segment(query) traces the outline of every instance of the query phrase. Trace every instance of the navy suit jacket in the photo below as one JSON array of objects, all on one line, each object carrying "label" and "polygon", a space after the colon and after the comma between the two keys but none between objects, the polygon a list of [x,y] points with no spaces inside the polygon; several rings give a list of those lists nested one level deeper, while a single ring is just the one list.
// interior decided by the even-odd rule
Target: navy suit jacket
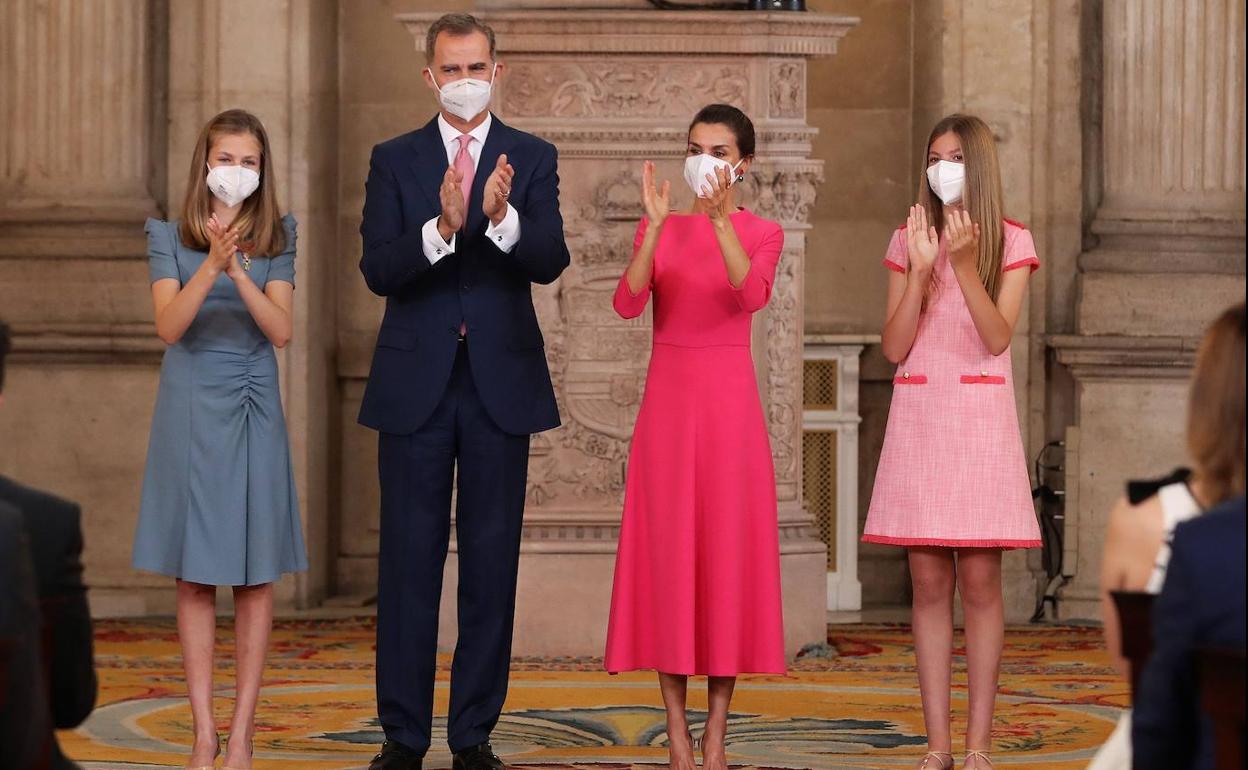
[{"label": "navy suit jacket", "polygon": [[[79,505],[0,476],[0,503],[14,507],[21,513],[28,536],[40,611],[44,676],[53,726],[64,729],[77,727],[91,714],[97,697],[97,682],[93,653],[93,630],[83,576],[81,514]],[[62,756],[58,743],[52,738],[50,768],[54,770],[69,770],[78,766]]]},{"label": "navy suit jacket", "polygon": [[1142,674],[1134,705],[1132,742],[1134,770],[1213,770],[1212,727],[1202,715],[1194,653],[1201,647],[1244,648],[1246,643],[1245,582],[1246,534],[1245,499],[1241,496],[1176,527],[1165,585],[1153,609],[1154,650]]},{"label": "navy suit jacket", "polygon": [[18,770],[47,769],[52,757],[53,731],[41,661],[39,611],[34,568],[22,513],[0,500],[0,767]]},{"label": "navy suit jacket", "polygon": [[[436,118],[422,128],[373,147],[361,228],[363,251],[360,267],[368,287],[387,301],[359,417],[360,424],[389,434],[411,434],[429,418],[444,394],[456,356],[461,320],[468,328],[467,350],[476,387],[487,413],[503,431],[522,436],[559,426],[559,416],[531,294],[531,283],[550,284],[570,264],[559,206],[556,148],[550,143],[512,128],[495,116],[480,156],[469,199],[465,228],[457,235],[454,253],[431,265],[423,253],[422,226],[441,213],[439,189],[449,163]],[[483,185],[504,152],[515,171],[509,201],[520,217],[520,239],[509,254],[501,251],[484,235],[488,221],[482,209]]]}]

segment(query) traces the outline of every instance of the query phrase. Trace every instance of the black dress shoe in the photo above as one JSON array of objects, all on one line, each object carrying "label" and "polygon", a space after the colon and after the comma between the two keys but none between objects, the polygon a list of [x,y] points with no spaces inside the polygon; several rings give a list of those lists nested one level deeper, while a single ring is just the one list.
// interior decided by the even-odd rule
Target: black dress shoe
[{"label": "black dress shoe", "polygon": [[422,764],[423,756],[412,749],[400,743],[392,741],[384,741],[380,752],[373,759],[369,766],[368,770],[422,770]]},{"label": "black dress shoe", "polygon": [[455,753],[453,759],[453,770],[505,770],[505,766],[501,759],[493,753],[491,745],[487,742]]}]

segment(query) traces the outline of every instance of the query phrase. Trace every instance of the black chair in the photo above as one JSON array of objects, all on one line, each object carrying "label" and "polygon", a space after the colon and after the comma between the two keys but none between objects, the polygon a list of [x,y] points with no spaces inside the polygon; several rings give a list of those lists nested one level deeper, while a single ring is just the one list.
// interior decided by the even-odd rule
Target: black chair
[{"label": "black chair", "polygon": [[1137,690],[1140,676],[1153,650],[1152,623],[1153,606],[1156,599],[1155,595],[1144,592],[1128,591],[1112,591],[1111,595],[1118,615],[1121,632],[1121,645],[1120,654],[1129,662],[1132,701]]},{"label": "black chair", "polygon": [[1200,649],[1197,654],[1197,661],[1202,708],[1212,721],[1214,732],[1215,766],[1219,770],[1242,770],[1245,766],[1244,746],[1246,722],[1245,649]]}]

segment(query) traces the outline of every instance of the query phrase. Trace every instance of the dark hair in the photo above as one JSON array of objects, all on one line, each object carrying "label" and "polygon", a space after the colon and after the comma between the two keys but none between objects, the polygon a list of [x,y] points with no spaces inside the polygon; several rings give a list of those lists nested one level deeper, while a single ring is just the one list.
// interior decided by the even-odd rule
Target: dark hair
[{"label": "dark hair", "polygon": [[477,32],[484,34],[488,41],[490,59],[494,60],[496,51],[495,34],[492,28],[478,20],[472,15],[464,13],[448,13],[436,20],[429,28],[426,40],[426,55],[427,61],[432,61],[434,57],[436,40],[440,33],[445,32],[452,36],[465,36]]},{"label": "dark hair", "polygon": [[727,126],[734,133],[742,158],[748,158],[755,154],[755,130],[752,122],[746,114],[738,108],[727,104],[717,103],[708,105],[698,111],[689,126],[689,134],[693,127],[699,124],[718,124]]},{"label": "dark hair", "polygon": [[0,392],[3,392],[4,379],[5,375],[5,361],[10,349],[10,330],[8,325],[0,320]]}]

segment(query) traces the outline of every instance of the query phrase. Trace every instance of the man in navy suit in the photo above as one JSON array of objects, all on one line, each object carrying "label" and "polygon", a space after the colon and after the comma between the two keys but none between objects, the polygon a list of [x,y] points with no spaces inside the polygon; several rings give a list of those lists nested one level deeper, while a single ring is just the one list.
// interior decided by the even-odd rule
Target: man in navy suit
[{"label": "man in navy suit", "polygon": [[1144,669],[1135,699],[1132,732],[1134,770],[1214,770],[1212,729],[1201,713],[1194,653],[1201,648],[1246,648],[1246,534],[1245,499],[1242,495],[1176,527],[1165,584],[1155,606],[1153,624],[1154,650]]},{"label": "man in navy suit", "polygon": [[488,742],[506,698],[530,435],[559,425],[559,417],[531,294],[531,283],[553,283],[569,263],[558,199],[557,153],[553,145],[504,124],[487,110],[493,85],[505,67],[495,59],[494,31],[467,14],[448,14],[432,25],[427,36],[425,80],[438,95],[441,113],[423,128],[377,145],[372,154],[363,214],[361,270],[370,289],[388,300],[358,421],[378,431],[381,496],[377,649],[378,712],[387,739],[369,770],[418,770],[431,741],[438,613],[449,537],[453,477],[458,474],[456,525],[459,565],[459,634],[452,665],[448,736],[456,770],[497,770],[503,766]]},{"label": "man in navy suit", "polygon": [[[8,757],[12,714],[26,725],[42,725],[43,757],[28,764],[0,764],[1,768],[45,768],[49,770],[75,770],[79,766],[63,755],[52,730],[77,727],[92,713],[98,691],[93,654],[93,633],[81,558],[83,543],[79,505],[23,485],[0,475],[0,519],[14,519],[18,523],[0,520],[0,658],[13,631],[13,618],[18,619],[18,656],[6,664],[0,660],[0,757]],[[3,405],[7,354],[11,345],[8,326],[0,320],[0,405]],[[30,607],[29,597],[14,593],[27,582],[22,567],[30,565],[33,593],[36,605]],[[27,670],[32,649],[40,671]],[[21,745],[11,747],[14,756],[21,756]],[[12,607],[26,607],[18,615],[11,612]]]}]

